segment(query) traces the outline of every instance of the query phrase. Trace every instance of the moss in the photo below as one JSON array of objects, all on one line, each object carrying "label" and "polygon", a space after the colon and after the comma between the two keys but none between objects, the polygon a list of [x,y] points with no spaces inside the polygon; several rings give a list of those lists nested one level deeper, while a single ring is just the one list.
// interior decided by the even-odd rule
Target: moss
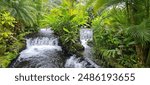
[{"label": "moss", "polygon": [[[66,44],[68,43],[64,44],[61,43],[63,49],[65,54],[68,55],[74,55],[74,54],[78,57],[82,57],[83,55],[84,48],[80,43],[76,43],[72,44],[74,43],[69,44],[71,43]],[[63,42],[62,39],[61,42]]]},{"label": "moss", "polygon": [[83,51],[84,49],[84,47],[79,43],[77,43],[73,45],[76,49],[78,51]]},{"label": "moss", "polygon": [[76,57],[83,57],[83,52],[78,52],[80,51],[76,52]]},{"label": "moss", "polygon": [[88,41],[88,46],[93,47],[94,46],[93,41]]},{"label": "moss", "polygon": [[77,57],[82,57],[83,55],[84,47],[79,43],[77,43],[72,46],[74,46],[76,50],[75,51],[75,55],[76,53]]},{"label": "moss", "polygon": [[78,43],[73,44],[72,47],[71,45],[69,50],[68,48],[68,51],[71,50],[70,53],[70,54],[74,54],[78,57],[81,57],[82,55],[82,51],[84,50],[83,46]]}]

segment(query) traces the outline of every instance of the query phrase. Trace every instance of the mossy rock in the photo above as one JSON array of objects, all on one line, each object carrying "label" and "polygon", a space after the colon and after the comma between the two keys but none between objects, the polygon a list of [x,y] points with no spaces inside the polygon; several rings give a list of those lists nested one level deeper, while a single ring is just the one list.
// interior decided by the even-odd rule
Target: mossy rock
[{"label": "mossy rock", "polygon": [[73,45],[75,49],[75,53],[77,56],[78,57],[82,57],[83,55],[84,47],[79,43],[77,43]]},{"label": "mossy rock", "polygon": [[88,41],[87,45],[88,43],[88,46],[93,47],[94,46],[93,41]]},{"label": "mossy rock", "polygon": [[79,43],[77,43],[73,45],[77,51],[84,51],[84,47]]},{"label": "mossy rock", "polygon": [[76,57],[83,57],[83,52],[79,52],[79,51],[75,53],[76,55]]},{"label": "mossy rock", "polygon": [[74,55],[74,54],[78,56],[76,57],[80,57],[83,56],[84,47],[79,43],[76,43],[72,45],[68,44],[70,45],[66,45],[64,46],[66,51],[69,55]]}]

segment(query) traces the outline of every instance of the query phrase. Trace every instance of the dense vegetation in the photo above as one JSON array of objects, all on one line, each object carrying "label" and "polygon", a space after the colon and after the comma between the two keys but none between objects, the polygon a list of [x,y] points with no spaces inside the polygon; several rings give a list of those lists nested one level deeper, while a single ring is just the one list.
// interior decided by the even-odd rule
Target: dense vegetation
[{"label": "dense vegetation", "polygon": [[[97,0],[96,4],[95,5],[95,9],[99,11],[99,16],[96,17],[93,21],[93,25],[92,25],[95,30],[95,36],[94,36],[96,47],[96,52],[97,58],[100,57],[104,65],[115,67],[138,67],[149,66],[149,43],[150,39],[149,18],[149,11],[150,1],[148,0],[108,0],[104,1],[100,0]],[[104,60],[107,62],[103,62]]]},{"label": "dense vegetation", "polygon": [[30,32],[36,31],[38,29],[32,29],[35,28],[37,26],[37,22],[36,13],[34,13],[36,9],[34,8],[36,8],[34,4],[31,3],[34,3],[28,0],[1,0],[0,3],[0,36],[0,67],[6,67],[10,64],[12,60],[16,58],[20,50],[25,47],[24,42],[24,36]]},{"label": "dense vegetation", "polygon": [[30,33],[37,32],[41,28],[47,28],[51,27],[54,31],[57,36],[59,36],[60,43],[67,54],[71,55],[76,53],[80,58],[83,48],[80,44],[79,39],[79,32],[80,28],[85,27],[90,29],[94,29],[94,39],[93,43],[94,47],[93,46],[94,55],[93,57],[96,63],[104,67],[150,67],[150,51],[149,47],[150,41],[150,0],[0,0],[0,67],[6,67],[10,64],[12,60],[16,58],[20,50],[25,47],[25,40],[24,36]]},{"label": "dense vegetation", "polygon": [[59,36],[60,42],[62,45],[67,54],[76,54],[80,56],[80,51],[82,51],[83,47],[80,45],[79,40],[79,30],[83,24],[84,25],[87,21],[87,14],[84,9],[84,7],[80,4],[82,3],[78,3],[74,1],[64,0],[64,2],[62,2],[59,6],[52,9],[51,9],[49,14],[43,16],[42,22],[41,23],[43,27],[48,26],[52,27],[52,28],[55,32],[55,34]]}]

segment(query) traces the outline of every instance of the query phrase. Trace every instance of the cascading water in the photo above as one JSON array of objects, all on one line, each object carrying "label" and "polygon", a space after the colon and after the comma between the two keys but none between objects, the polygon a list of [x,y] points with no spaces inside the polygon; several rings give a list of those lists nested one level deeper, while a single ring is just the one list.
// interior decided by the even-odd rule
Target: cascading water
[{"label": "cascading water", "polygon": [[85,57],[81,58],[76,58],[76,56],[74,55],[72,56],[68,59],[67,60],[65,66],[65,67],[70,68],[88,68],[95,67],[93,68],[97,68],[101,67],[97,65],[92,61],[92,55],[93,57],[92,53],[92,49],[89,45],[88,47],[88,41],[92,41],[93,39],[93,30],[91,29],[80,29],[80,39],[81,43],[84,47],[84,52],[83,56]]},{"label": "cascading water", "polygon": [[19,57],[18,58],[12,66],[12,67],[27,68],[53,68],[64,67],[63,62],[64,64],[64,62],[63,58],[61,54],[62,54],[62,50],[60,46],[58,46],[58,39],[53,35],[53,31],[52,31],[49,29],[41,29],[39,33],[38,32],[37,36],[28,38],[26,40],[26,49],[21,52]]},{"label": "cascading water", "polygon": [[39,33],[35,34],[32,35],[27,38],[26,39],[26,49],[21,52],[20,53],[19,57],[16,60],[11,66],[11,67],[20,68],[59,68],[63,67],[70,68],[90,68],[95,67],[93,68],[98,68],[99,66],[95,64],[92,60],[92,49],[87,43],[88,41],[92,41],[93,33],[94,32],[90,29],[81,29],[80,32],[80,38],[81,44],[85,47],[83,55],[85,57],[80,58],[76,58],[76,55],[71,56],[69,59],[65,60],[65,59],[62,54],[63,54],[62,51],[61,46],[58,45],[58,38],[55,36],[54,35],[52,30],[48,29],[41,29]]}]

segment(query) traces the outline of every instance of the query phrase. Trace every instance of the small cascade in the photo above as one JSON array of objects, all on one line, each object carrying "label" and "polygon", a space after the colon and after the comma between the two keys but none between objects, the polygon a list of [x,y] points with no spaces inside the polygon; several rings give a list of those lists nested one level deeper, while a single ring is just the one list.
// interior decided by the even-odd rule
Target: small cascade
[{"label": "small cascade", "polygon": [[83,56],[85,57],[81,58],[76,58],[76,56],[74,55],[69,58],[69,60],[68,58],[66,62],[65,67],[70,68],[97,68],[101,67],[99,66],[92,61],[92,55],[93,57],[92,53],[92,49],[89,45],[88,47],[88,41],[92,41],[93,39],[93,30],[91,29],[80,29],[80,39],[81,43],[84,47],[84,51]]},{"label": "small cascade", "polygon": [[64,65],[63,66],[64,60],[62,58],[62,50],[60,46],[58,44],[58,38],[53,35],[53,31],[52,31],[49,29],[41,29],[37,35],[37,36],[27,38],[26,41],[26,49],[21,52],[18,58],[12,66],[12,67],[25,68],[52,68],[63,67]]},{"label": "small cascade", "polygon": [[58,39],[56,38],[40,37],[36,37],[38,38],[32,38],[26,39],[26,44],[28,49],[29,48],[33,46],[39,46],[43,45],[50,46],[58,46]]},{"label": "small cascade", "polygon": [[75,58],[77,57],[75,55],[71,56],[69,59],[68,58],[66,62],[67,62],[65,65],[66,68],[72,67],[77,68],[82,68],[80,67],[84,68],[86,66],[87,62],[83,61],[81,61],[81,63],[79,58]]}]

